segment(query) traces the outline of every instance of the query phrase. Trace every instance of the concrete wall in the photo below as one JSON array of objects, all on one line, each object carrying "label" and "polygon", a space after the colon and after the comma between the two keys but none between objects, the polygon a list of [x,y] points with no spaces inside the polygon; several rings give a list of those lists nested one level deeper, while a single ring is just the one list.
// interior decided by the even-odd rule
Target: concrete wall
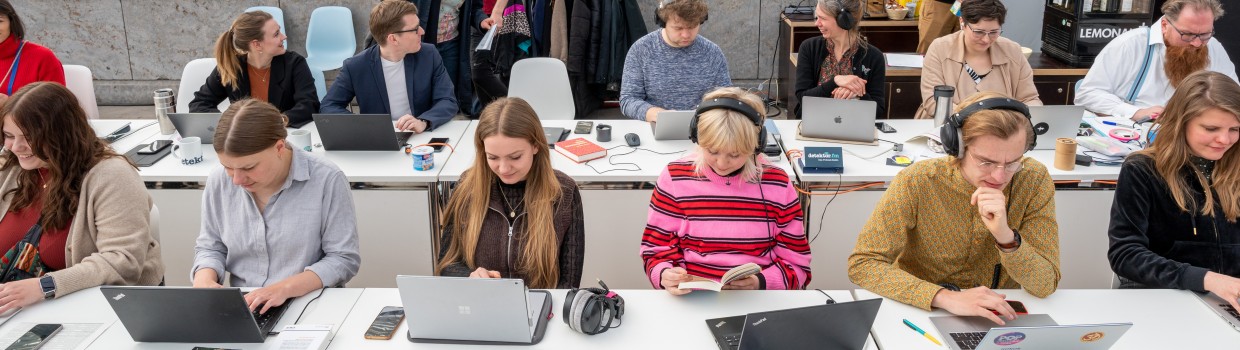
[{"label": "concrete wall", "polygon": [[[238,13],[251,6],[278,6],[284,11],[289,50],[305,54],[305,37],[311,12],[319,6],[345,6],[352,10],[359,49],[365,34],[369,10],[377,1],[368,0],[12,0],[26,25],[28,38],[50,47],[64,63],[86,65],[94,72],[96,92],[101,105],[151,104],[151,92],[158,88],[176,88],[184,64],[196,58],[209,57],[215,40],[228,26]],[[751,86],[772,77],[772,60],[778,26],[778,15],[784,6],[799,3],[813,3],[813,0],[711,0],[711,19],[703,26],[701,34],[723,47],[732,77],[739,84]],[[1011,14],[1005,29],[1005,35],[1035,50],[1040,46],[1042,1],[1006,0]],[[645,16],[647,28],[655,29],[652,14],[659,0],[604,0],[609,1],[637,1]]]}]

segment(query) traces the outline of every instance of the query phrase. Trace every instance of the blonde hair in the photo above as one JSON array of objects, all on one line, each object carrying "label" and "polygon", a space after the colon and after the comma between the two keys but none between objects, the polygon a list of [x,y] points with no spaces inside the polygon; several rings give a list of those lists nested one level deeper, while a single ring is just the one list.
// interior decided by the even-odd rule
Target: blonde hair
[{"label": "blonde hair", "polygon": [[370,14],[370,23],[369,28],[372,37],[379,46],[387,46],[387,36],[403,29],[403,17],[410,14],[417,16],[418,12],[416,5],[404,0],[384,0],[373,8]]},{"label": "blonde hair", "polygon": [[253,11],[243,13],[236,18],[230,26],[229,30],[219,36],[215,45],[214,52],[218,71],[223,87],[234,86],[240,77],[242,67],[237,55],[247,55],[249,51],[249,43],[253,41],[262,41],[264,36],[263,28],[268,21],[274,19],[271,15],[262,11]]},{"label": "blonde hair", "polygon": [[842,10],[847,10],[852,16],[854,24],[852,28],[847,30],[847,42],[856,44],[859,51],[867,50],[867,40],[860,32],[860,25],[862,18],[861,2],[854,0],[818,0],[817,7],[823,10],[830,17],[834,20]]},{"label": "blonde hair", "polygon": [[526,179],[524,206],[527,210],[524,230],[526,237],[521,260],[515,266],[527,279],[527,285],[532,288],[557,288],[559,273],[557,236],[553,225],[555,206],[562,194],[562,189],[551,165],[550,154],[540,121],[532,107],[521,98],[501,98],[488,105],[481,113],[474,139],[476,151],[474,162],[470,170],[463,174],[455,193],[451,197],[441,217],[441,225],[452,225],[452,240],[442,258],[436,265],[437,274],[454,261],[462,261],[471,269],[475,269],[475,253],[483,223],[490,201],[491,189],[499,180],[487,164],[484,139],[497,135],[525,140],[539,151],[533,157],[532,165]]},{"label": "blonde hair", "polygon": [[1195,178],[1202,188],[1215,190],[1203,190],[1205,204],[1200,209],[1192,198],[1193,191],[1181,172],[1186,168],[1196,168],[1190,161],[1191,152],[1186,135],[1189,122],[1207,111],[1215,109],[1229,113],[1240,119],[1240,84],[1220,73],[1203,70],[1188,76],[1179,85],[1156,122],[1159,127],[1158,136],[1148,148],[1137,152],[1153,159],[1157,172],[1167,185],[1178,207],[1183,211],[1215,216],[1215,206],[1219,205],[1228,221],[1234,223],[1240,215],[1240,156],[1235,145],[1229,148],[1215,164],[1212,177],[1214,183],[1209,183],[1199,171],[1194,171]]},{"label": "blonde hair", "polygon": [[[744,114],[730,109],[713,109],[697,115],[697,156],[694,161],[695,171],[699,176],[709,170],[705,160],[706,154],[711,151],[723,153],[739,153],[748,157],[741,171],[741,178],[748,182],[757,182],[761,174],[761,170],[754,152],[759,146],[758,141],[759,127]],[[755,95],[737,87],[725,87],[709,92],[704,96],[703,101],[719,98],[727,98],[741,101],[759,113],[759,125],[764,121],[766,110],[762,100]]]},{"label": "blonde hair", "polygon": [[[1004,140],[1011,138],[1022,131],[1026,138],[1026,145],[1031,145],[1036,140],[1036,136],[1033,132],[1028,117],[1019,112],[1005,109],[987,109],[975,112],[968,116],[964,121],[960,131],[960,136],[965,147],[960,152],[960,158],[967,154],[968,146],[980,137],[991,136]],[[954,113],[958,113],[966,107],[983,100],[993,98],[1010,98],[1002,93],[991,91],[982,91],[969,96],[958,105]]]}]

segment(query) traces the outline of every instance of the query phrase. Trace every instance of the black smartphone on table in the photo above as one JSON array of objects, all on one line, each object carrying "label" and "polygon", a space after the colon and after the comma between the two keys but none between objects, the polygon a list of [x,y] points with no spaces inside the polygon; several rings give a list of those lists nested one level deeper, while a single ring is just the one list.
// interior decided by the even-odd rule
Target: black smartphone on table
[{"label": "black smartphone on table", "polygon": [[397,306],[386,306],[381,310],[364,335],[366,339],[383,340],[387,340],[391,339],[395,332],[399,327],[405,316],[403,307]]},{"label": "black smartphone on table", "polygon": [[6,350],[34,350],[39,348],[46,343],[48,339],[62,329],[62,325],[58,324],[37,324],[7,347]]},{"label": "black smartphone on table", "polygon": [[884,122],[875,122],[875,125],[877,129],[883,133],[895,133],[897,129],[895,129],[888,124]]},{"label": "black smartphone on table", "polygon": [[143,155],[155,154],[160,152],[172,144],[172,140],[155,140],[146,147],[142,148],[137,151],[138,154]]},{"label": "black smartphone on table", "polygon": [[429,142],[432,146],[436,153],[443,151],[444,145],[442,144],[447,144],[450,138],[440,137],[435,137],[437,138],[432,138]]},{"label": "black smartphone on table", "polygon": [[578,121],[574,129],[573,134],[590,134],[592,131],[594,123],[593,121]]}]

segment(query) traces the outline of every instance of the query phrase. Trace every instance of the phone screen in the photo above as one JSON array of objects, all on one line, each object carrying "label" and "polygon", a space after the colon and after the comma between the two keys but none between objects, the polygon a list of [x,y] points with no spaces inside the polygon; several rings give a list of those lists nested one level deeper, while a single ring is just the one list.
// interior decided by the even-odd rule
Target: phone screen
[{"label": "phone screen", "polygon": [[31,350],[39,348],[44,342],[61,329],[61,324],[39,324],[34,326],[10,345],[8,346],[7,350]]},{"label": "phone screen", "polygon": [[1007,300],[1006,302],[1010,305],[1017,314],[1026,314],[1028,313],[1026,308],[1025,307],[1022,302],[1011,300]]},{"label": "phone screen", "polygon": [[140,149],[138,152],[140,154],[153,154],[157,153],[161,151],[172,144],[172,140],[156,140],[150,143],[148,147]]},{"label": "phone screen", "polygon": [[578,121],[575,128],[573,132],[576,134],[588,134],[592,132],[593,126],[593,121]]},{"label": "phone screen", "polygon": [[365,334],[365,339],[379,339],[386,340],[392,337],[401,322],[404,318],[404,308],[397,306],[385,306],[377,316]]},{"label": "phone screen", "polygon": [[[439,137],[441,138],[432,138],[429,143],[434,144],[436,143],[445,144],[449,141],[449,138],[445,138]],[[434,148],[435,152],[440,152],[442,151],[444,146],[442,145],[433,145],[432,147]]]}]

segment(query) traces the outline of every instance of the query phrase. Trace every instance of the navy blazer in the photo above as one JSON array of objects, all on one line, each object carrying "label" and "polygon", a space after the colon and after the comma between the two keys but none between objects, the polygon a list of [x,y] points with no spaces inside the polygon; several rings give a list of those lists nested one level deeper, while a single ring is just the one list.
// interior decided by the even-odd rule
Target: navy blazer
[{"label": "navy blazer", "polygon": [[[437,50],[432,44],[421,43],[421,49],[416,53],[406,55],[403,61],[409,103],[413,116],[427,120],[430,124],[428,130],[432,130],[452,119],[459,110],[454,92],[454,86]],[[356,97],[361,114],[391,114],[388,93],[382,70],[379,48],[377,45],[366,49],[353,57],[345,60],[338,75],[322,101],[320,113],[341,114],[351,113],[347,108],[349,103]]]}]

